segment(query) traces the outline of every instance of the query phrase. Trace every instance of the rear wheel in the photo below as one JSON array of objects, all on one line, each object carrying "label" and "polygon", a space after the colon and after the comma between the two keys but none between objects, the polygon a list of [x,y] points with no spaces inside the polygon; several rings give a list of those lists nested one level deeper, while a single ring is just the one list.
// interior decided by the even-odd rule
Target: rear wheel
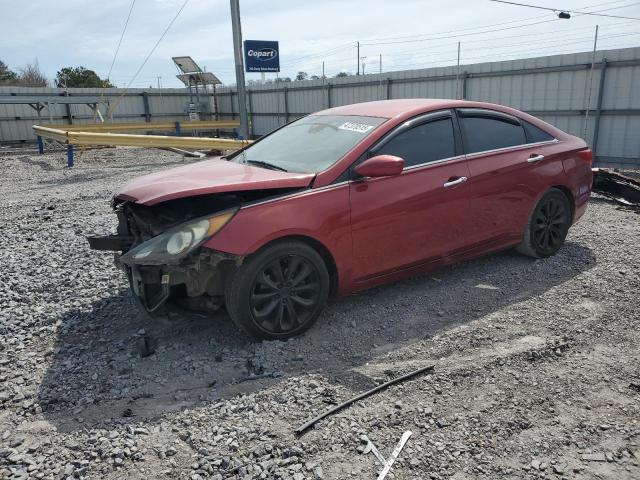
[{"label": "rear wheel", "polygon": [[295,241],[286,241],[271,245],[246,260],[227,285],[225,298],[227,309],[232,319],[238,326],[255,339],[284,339],[301,334],[312,326],[326,304],[329,293],[329,275],[322,257],[312,248],[304,243]]},{"label": "rear wheel", "polygon": [[565,194],[561,191],[555,188],[548,191],[539,201],[531,215],[529,222],[526,227],[522,244],[517,248],[520,253],[537,258],[544,258],[555,254],[564,243],[571,221],[571,210],[569,202]]}]

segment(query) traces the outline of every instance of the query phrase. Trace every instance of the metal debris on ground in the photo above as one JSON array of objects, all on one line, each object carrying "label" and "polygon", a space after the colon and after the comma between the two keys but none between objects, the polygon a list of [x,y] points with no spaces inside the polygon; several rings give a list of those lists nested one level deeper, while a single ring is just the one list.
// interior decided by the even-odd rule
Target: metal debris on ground
[{"label": "metal debris on ground", "polygon": [[[405,431],[402,436],[400,440],[394,449],[390,457],[383,464],[383,469],[378,476],[376,480],[383,480],[389,472],[394,463],[407,442],[412,433],[411,431]],[[377,460],[384,459],[381,455]],[[369,442],[373,448],[375,448],[371,442]]]},{"label": "metal debris on ground", "polygon": [[412,378],[423,373],[432,371],[436,365],[432,364],[391,380],[375,387],[334,407],[331,409],[307,422],[296,429],[295,433],[300,436],[316,423],[324,418],[345,408],[356,402],[369,396],[390,386]]},{"label": "metal debris on ground", "polygon": [[382,454],[381,454],[377,448],[366,435],[362,435],[361,439],[366,445],[363,447],[362,452],[363,454],[372,453],[384,467],[385,463],[386,465],[386,460]]},{"label": "metal debris on ground", "polygon": [[593,168],[593,191],[607,197],[624,206],[640,210],[640,180],[630,177],[609,169]]}]

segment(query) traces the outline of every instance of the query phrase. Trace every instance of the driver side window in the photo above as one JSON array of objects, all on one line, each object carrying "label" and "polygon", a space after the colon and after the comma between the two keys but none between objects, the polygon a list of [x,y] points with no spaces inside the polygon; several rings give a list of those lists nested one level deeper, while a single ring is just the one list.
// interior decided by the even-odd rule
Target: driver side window
[{"label": "driver side window", "polygon": [[380,148],[375,151],[376,155],[388,154],[403,158],[405,162],[405,168],[432,162],[455,156],[455,140],[452,118],[443,118],[424,123],[398,134]]}]

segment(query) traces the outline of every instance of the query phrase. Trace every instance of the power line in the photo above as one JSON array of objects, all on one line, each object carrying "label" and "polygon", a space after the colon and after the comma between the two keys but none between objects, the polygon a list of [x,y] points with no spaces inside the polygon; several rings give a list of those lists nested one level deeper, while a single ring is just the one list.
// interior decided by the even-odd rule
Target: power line
[{"label": "power line", "polygon": [[[532,42],[520,42],[516,43],[510,42],[494,43],[502,40],[521,39],[532,36],[539,36],[540,32],[536,31],[529,33],[521,33],[505,36],[474,39],[472,48],[464,48],[462,53],[471,51],[502,49],[515,46],[530,44]],[[409,57],[418,58],[422,57],[448,54],[454,51],[455,44],[448,42],[442,42],[429,45],[430,50],[426,53],[424,48],[407,50],[402,50],[395,52],[392,50],[385,50],[381,52],[385,57],[395,59],[402,57]],[[583,38],[579,36],[584,30],[592,29],[592,26],[584,26],[565,29],[559,32],[550,33],[548,37],[541,41],[536,40],[535,45],[574,40]],[[330,65],[334,68],[338,66],[351,66],[351,52],[344,52],[347,54],[333,60]],[[636,22],[616,22],[605,25],[608,27],[617,27],[616,32],[622,27],[637,25]],[[430,49],[441,47],[445,49],[450,46],[451,49],[435,51]],[[584,40],[591,40],[592,36],[584,37]],[[308,66],[307,69],[312,69],[316,67]],[[478,45],[483,43],[483,47]],[[292,67],[287,64],[287,68]],[[629,35],[634,34],[631,31]]]},{"label": "power line", "polygon": [[[541,51],[550,53],[542,56],[550,56],[564,53],[568,49],[564,46],[578,44],[593,40],[593,36],[589,39],[585,39],[578,41],[570,42],[566,42],[559,46],[560,50],[550,51],[549,46],[531,49],[501,52],[493,52],[488,55],[477,55],[463,58],[465,62],[483,60],[489,58],[494,59],[494,61],[503,61],[509,59],[503,57],[510,57],[515,55],[521,58],[521,54],[534,53]],[[391,68],[400,69],[410,67],[414,67],[411,69],[422,69],[421,65],[429,65],[446,63],[451,62],[456,62],[455,58],[444,59],[427,62],[408,63],[398,64],[393,64]],[[613,35],[601,38],[602,42],[633,34],[638,34],[638,32],[632,32],[632,33]],[[610,46],[605,48],[623,48],[626,46],[622,45],[620,46]],[[571,53],[575,53],[576,47],[568,47]],[[454,52],[450,52],[453,58]]]},{"label": "power line", "polygon": [[[530,26],[560,20],[556,18],[544,20],[544,21],[512,26],[504,29],[487,30],[480,32],[463,33],[459,35],[432,37],[435,35],[452,34],[458,32],[469,32],[469,31],[522,22],[546,17],[544,16],[537,16],[517,20],[473,27],[436,32],[428,35],[431,38],[425,38],[425,34],[412,35],[392,37],[368,38],[364,42],[375,41],[370,43],[361,43],[361,46],[380,45],[400,43],[411,43],[434,40],[451,38],[455,38],[459,36],[465,36],[474,35]],[[349,42],[318,53],[295,57],[286,62],[286,66],[291,67],[305,62],[305,59],[317,57],[332,56],[345,51],[349,47],[353,47],[355,43]],[[583,8],[595,8],[620,3],[627,0],[614,0],[590,5]],[[375,40],[387,40],[417,38],[415,37],[422,37],[418,39],[393,42],[378,42]],[[619,7],[614,7],[601,10],[599,11],[606,11],[621,8],[625,8],[631,5],[626,5]]]},{"label": "power line", "polygon": [[[128,89],[142,70],[160,43],[166,35],[172,26],[175,21],[179,16],[190,0],[185,0],[184,2],[175,15],[171,20],[153,47],[129,82],[125,89]],[[117,98],[112,107],[107,111],[107,115],[113,111],[118,105],[124,96],[124,91],[123,95]]]},{"label": "power line", "polygon": [[[524,37],[539,36],[540,32],[537,31],[529,33],[519,33],[515,35],[496,37],[489,37],[485,39],[474,39],[473,42],[474,45],[501,40],[520,39]],[[425,52],[424,48],[414,50],[402,50],[395,53],[387,51],[381,53],[386,55],[397,56],[405,56],[414,55],[417,53],[422,53],[425,55],[432,55],[436,53],[432,52]],[[549,39],[544,41],[554,41],[573,36],[575,33],[569,33],[569,35],[564,35],[556,36],[556,32],[548,33]],[[594,26],[590,26],[579,27],[567,29],[563,29],[560,33],[576,32],[580,30],[592,30]],[[620,27],[625,26],[636,25],[636,22],[619,22],[605,25],[608,27],[616,26]],[[450,42],[445,43],[431,44],[429,48],[438,47],[452,47],[456,46]],[[487,45],[472,49],[482,49],[499,48],[503,45]],[[509,46],[515,45],[510,42]],[[470,50],[466,47],[465,51]],[[536,41],[536,44],[540,43]]]},{"label": "power line", "polygon": [[131,4],[124,26],[116,49],[107,75],[107,79],[109,79],[117,57],[128,25],[136,0],[132,0]]},{"label": "power line", "polygon": [[[385,42],[363,43],[360,45],[368,45],[366,46],[377,45],[397,44],[406,43],[412,43],[444,39],[454,38],[477,35],[502,31],[510,30],[547,23],[562,21],[558,18],[553,18],[555,19],[546,20],[508,27],[496,29],[487,30],[479,32],[473,32],[456,35],[451,35],[429,38],[410,40]],[[623,17],[619,18],[633,19],[634,18]],[[602,11],[611,10],[611,9],[600,10]],[[489,0],[492,1],[499,1],[497,0]],[[640,3],[639,1],[634,3]]]},{"label": "power line", "polygon": [[[526,4],[504,0],[488,0],[493,2],[525,7],[550,11],[557,13],[562,12],[578,14],[583,15],[588,15],[604,17],[625,19],[632,20],[640,20],[640,17],[633,17],[605,14],[593,12],[587,12],[548,7]],[[617,7],[620,8],[627,8],[625,7]]]},{"label": "power line", "polygon": [[[482,28],[487,28],[532,20],[543,18],[547,18],[546,14],[541,16],[529,17],[517,20],[512,20],[507,22],[503,22],[475,27],[437,32],[430,35],[436,35],[453,33],[458,32],[463,32],[471,30],[476,30]],[[416,34],[412,35],[409,35],[393,37],[367,38],[363,41],[391,40],[400,39],[405,39],[425,36],[425,34]],[[602,6],[620,3],[628,0],[616,0],[587,6],[583,8],[596,8]],[[620,8],[625,8],[630,5],[627,5],[603,10],[604,11]]]}]

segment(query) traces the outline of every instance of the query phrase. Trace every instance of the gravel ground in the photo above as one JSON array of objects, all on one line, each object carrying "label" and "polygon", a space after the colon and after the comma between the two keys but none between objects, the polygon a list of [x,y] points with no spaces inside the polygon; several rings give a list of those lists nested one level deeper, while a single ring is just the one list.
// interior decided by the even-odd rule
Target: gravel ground
[{"label": "gravel ground", "polygon": [[[112,231],[116,224],[108,202],[113,191],[130,177],[190,161],[166,151],[123,149],[90,150],[79,157],[73,170],[65,169],[63,152],[40,156],[30,153],[2,156],[0,274],[0,478],[61,478],[314,479],[375,478],[380,468],[372,454],[361,454],[363,433],[387,456],[406,429],[414,432],[387,478],[404,479],[636,479],[640,478],[640,297],[640,216],[594,197],[584,218],[570,232],[567,244],[554,258],[534,261],[509,251],[451,267],[426,276],[369,291],[333,302],[311,331],[294,341],[252,344],[237,331],[223,311],[212,318],[196,316],[172,322],[156,323],[139,313],[109,253],[89,251],[83,235]],[[330,407],[380,382],[435,362],[434,372],[385,390],[322,422],[298,439],[293,428]],[[140,342],[149,343],[156,353],[141,357]]]}]

